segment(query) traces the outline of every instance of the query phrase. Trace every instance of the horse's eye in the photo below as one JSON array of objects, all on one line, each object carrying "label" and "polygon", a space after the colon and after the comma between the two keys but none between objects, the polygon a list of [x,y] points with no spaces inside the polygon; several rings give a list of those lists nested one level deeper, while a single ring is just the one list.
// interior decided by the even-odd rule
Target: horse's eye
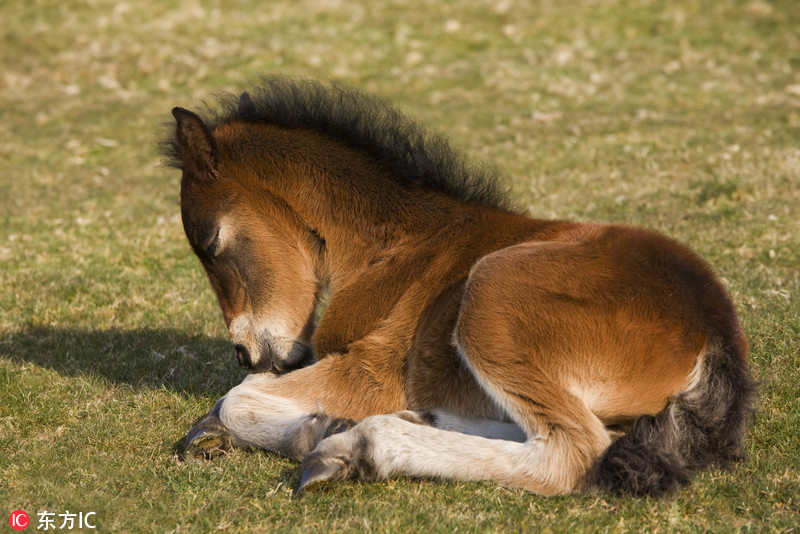
[{"label": "horse's eye", "polygon": [[214,234],[212,238],[204,242],[202,246],[203,251],[211,258],[216,257],[219,253],[221,249],[220,236],[220,228],[218,228]]}]

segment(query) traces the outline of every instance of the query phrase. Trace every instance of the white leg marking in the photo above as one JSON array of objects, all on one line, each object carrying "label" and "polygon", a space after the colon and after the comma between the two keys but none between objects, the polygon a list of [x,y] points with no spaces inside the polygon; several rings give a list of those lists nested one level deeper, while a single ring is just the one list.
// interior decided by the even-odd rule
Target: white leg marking
[{"label": "white leg marking", "polygon": [[512,458],[524,451],[524,446],[517,442],[496,440],[479,436],[458,433],[431,427],[413,425],[399,418],[390,415],[370,417],[361,422],[356,428],[362,436],[366,437],[370,445],[368,449],[377,478],[390,478],[400,476],[418,476],[465,480],[506,479],[513,469]]},{"label": "white leg marking", "polygon": [[268,394],[261,391],[257,384],[246,381],[228,392],[220,410],[220,419],[233,435],[248,445],[271,450],[280,445],[289,427],[300,418],[314,412],[290,399]]},{"label": "white leg marking", "polygon": [[286,398],[269,393],[269,383],[278,379],[270,375],[259,374],[248,376],[240,385],[235,387],[225,396],[219,415],[220,419],[237,443],[280,453],[295,459],[299,460],[336,426],[341,420],[326,417],[319,412],[319,408],[315,403]]},{"label": "white leg marking", "polygon": [[300,489],[322,482],[352,478],[383,479],[403,476],[428,477],[469,481],[491,480],[503,485],[522,488],[542,494],[551,494],[573,491],[580,482],[582,468],[572,456],[572,448],[557,437],[530,439],[524,442],[501,440],[453,432],[411,422],[398,415],[377,415],[365,419],[349,431],[326,438],[303,460],[304,473]]}]

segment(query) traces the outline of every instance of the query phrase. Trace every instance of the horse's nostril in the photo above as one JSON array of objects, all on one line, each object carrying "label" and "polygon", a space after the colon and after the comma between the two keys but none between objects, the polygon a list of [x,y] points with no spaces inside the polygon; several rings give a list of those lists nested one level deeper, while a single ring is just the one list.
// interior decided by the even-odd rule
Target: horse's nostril
[{"label": "horse's nostril", "polygon": [[237,344],[233,346],[236,351],[238,361],[241,366],[247,369],[252,369],[252,361],[251,356],[249,350],[244,345]]}]

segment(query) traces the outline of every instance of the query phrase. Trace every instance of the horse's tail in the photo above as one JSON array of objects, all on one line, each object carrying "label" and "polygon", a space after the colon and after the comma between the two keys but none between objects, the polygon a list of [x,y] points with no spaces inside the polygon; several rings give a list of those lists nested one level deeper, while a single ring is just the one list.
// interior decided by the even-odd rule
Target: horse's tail
[{"label": "horse's tail", "polygon": [[736,336],[724,336],[729,342],[711,339],[706,352],[700,357],[688,389],[673,397],[667,407],[655,416],[641,416],[635,422],[631,430],[614,442],[603,454],[594,466],[590,475],[590,485],[604,490],[628,492],[637,495],[659,496],[677,489],[688,481],[694,472],[705,468],[723,465],[744,458],[743,440],[747,425],[753,411],[753,400],[756,387],[746,363],[747,345],[740,333]]}]

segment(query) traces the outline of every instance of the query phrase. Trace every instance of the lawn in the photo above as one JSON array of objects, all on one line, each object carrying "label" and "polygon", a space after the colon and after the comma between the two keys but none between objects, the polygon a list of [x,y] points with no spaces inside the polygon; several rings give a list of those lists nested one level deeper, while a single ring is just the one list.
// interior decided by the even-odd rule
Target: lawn
[{"label": "lawn", "polygon": [[[555,1],[314,0],[28,1],[0,1],[0,345],[0,522],[18,508],[28,512],[34,530],[42,512],[58,514],[91,513],[98,532],[325,531],[451,532],[460,531],[797,531],[800,519],[800,141],[800,13],[795,0]],[[241,378],[214,296],[183,235],[178,206],[179,175],[160,166],[155,144],[174,105],[195,108],[217,91],[243,89],[271,72],[338,80],[390,99],[477,159],[494,163],[510,181],[516,198],[536,217],[628,223],[656,229],[689,244],[715,267],[737,303],[750,342],[752,367],[761,384],[757,415],[748,436],[748,459],[730,469],[705,472],[677,494],[661,501],[602,494],[547,498],[485,484],[402,479],[379,484],[345,483],[323,492],[293,497],[300,476],[297,464],[264,452],[238,451],[202,466],[183,463],[179,447],[186,430]]]}]

